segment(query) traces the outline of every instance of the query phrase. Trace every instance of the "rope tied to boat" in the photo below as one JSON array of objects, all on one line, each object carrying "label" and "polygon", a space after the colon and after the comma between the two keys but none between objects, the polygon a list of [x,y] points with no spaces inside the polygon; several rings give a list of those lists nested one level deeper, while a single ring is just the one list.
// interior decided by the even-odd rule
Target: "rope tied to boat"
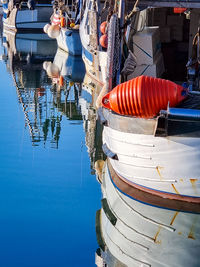
[{"label": "rope tied to boat", "polygon": [[136,1],[132,10],[125,18],[126,21],[130,19],[137,11],[138,13],[138,9],[139,10],[137,6],[139,2],[139,0],[136,0]]}]

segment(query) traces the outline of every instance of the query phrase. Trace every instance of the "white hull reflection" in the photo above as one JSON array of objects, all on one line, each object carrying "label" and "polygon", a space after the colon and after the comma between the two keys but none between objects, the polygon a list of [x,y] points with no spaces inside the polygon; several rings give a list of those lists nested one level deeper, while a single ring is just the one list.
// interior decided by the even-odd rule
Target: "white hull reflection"
[{"label": "white hull reflection", "polygon": [[52,40],[46,35],[42,33],[18,33],[8,31],[4,28],[3,35],[3,45],[15,54],[18,53],[24,53],[33,55],[37,55],[37,58],[43,58],[43,60],[52,58],[52,55],[54,55],[56,50],[56,41]]},{"label": "white hull reflection", "polygon": [[[105,263],[106,259],[107,250],[120,262],[127,266],[182,266],[180,267],[188,266],[197,267],[200,263],[199,257],[200,245],[200,215],[196,214],[179,212],[154,207],[138,202],[123,194],[113,185],[107,164],[106,163],[102,188],[103,196],[100,225],[101,229],[102,239],[105,243],[104,252],[102,250],[102,256]],[[109,262],[106,262],[110,267]]]}]

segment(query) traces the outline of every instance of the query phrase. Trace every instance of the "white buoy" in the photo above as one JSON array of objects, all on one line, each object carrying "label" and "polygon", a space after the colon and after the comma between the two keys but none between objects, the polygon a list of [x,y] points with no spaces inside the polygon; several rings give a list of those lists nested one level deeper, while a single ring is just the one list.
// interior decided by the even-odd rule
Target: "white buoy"
[{"label": "white buoy", "polygon": [[47,67],[46,71],[48,76],[54,78],[58,78],[60,74],[60,70],[59,70],[58,66],[50,62],[51,63],[47,65]]},{"label": "white buoy", "polygon": [[60,27],[57,25],[50,25],[48,28],[47,33],[50,38],[57,38],[59,36],[60,32]]},{"label": "white buoy", "polygon": [[51,65],[51,61],[44,61],[43,64],[43,69],[47,71],[47,69],[49,65],[50,63]]},{"label": "white buoy", "polygon": [[48,30],[51,25],[50,24],[46,24],[43,28],[43,30],[46,34]]}]

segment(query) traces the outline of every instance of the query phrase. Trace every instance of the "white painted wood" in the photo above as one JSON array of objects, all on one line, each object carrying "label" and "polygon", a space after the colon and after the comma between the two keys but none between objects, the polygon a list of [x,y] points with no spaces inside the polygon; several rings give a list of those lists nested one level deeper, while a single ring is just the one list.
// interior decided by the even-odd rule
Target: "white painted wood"
[{"label": "white painted wood", "polygon": [[111,160],[111,164],[117,173],[129,181],[153,189],[178,194],[199,197],[200,195],[200,170],[199,166],[200,160],[200,138],[174,137],[157,137],[150,135],[127,133],[115,130],[109,127],[104,127],[103,136],[103,143],[106,143],[110,150],[118,155],[119,160]]}]

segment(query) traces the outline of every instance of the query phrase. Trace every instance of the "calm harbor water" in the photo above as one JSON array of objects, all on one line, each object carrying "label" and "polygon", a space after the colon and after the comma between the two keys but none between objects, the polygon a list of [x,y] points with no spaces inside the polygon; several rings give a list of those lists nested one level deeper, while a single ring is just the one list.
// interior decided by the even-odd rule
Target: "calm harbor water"
[{"label": "calm harbor water", "polygon": [[74,96],[75,87],[72,82],[68,99],[62,102],[62,95],[66,96],[66,85],[64,91],[59,94],[55,91],[51,81],[46,75],[44,70],[38,71],[39,66],[46,59],[41,59],[38,54],[22,52],[17,56],[8,48],[4,48],[1,42],[1,50],[0,73],[1,78],[0,87],[0,122],[1,126],[0,137],[0,249],[0,266],[4,267],[53,266],[95,266],[95,252],[98,246],[95,231],[95,215],[100,206],[101,190],[95,176],[92,174],[89,149],[86,145],[86,133],[87,129],[82,119],[81,109]]}]

